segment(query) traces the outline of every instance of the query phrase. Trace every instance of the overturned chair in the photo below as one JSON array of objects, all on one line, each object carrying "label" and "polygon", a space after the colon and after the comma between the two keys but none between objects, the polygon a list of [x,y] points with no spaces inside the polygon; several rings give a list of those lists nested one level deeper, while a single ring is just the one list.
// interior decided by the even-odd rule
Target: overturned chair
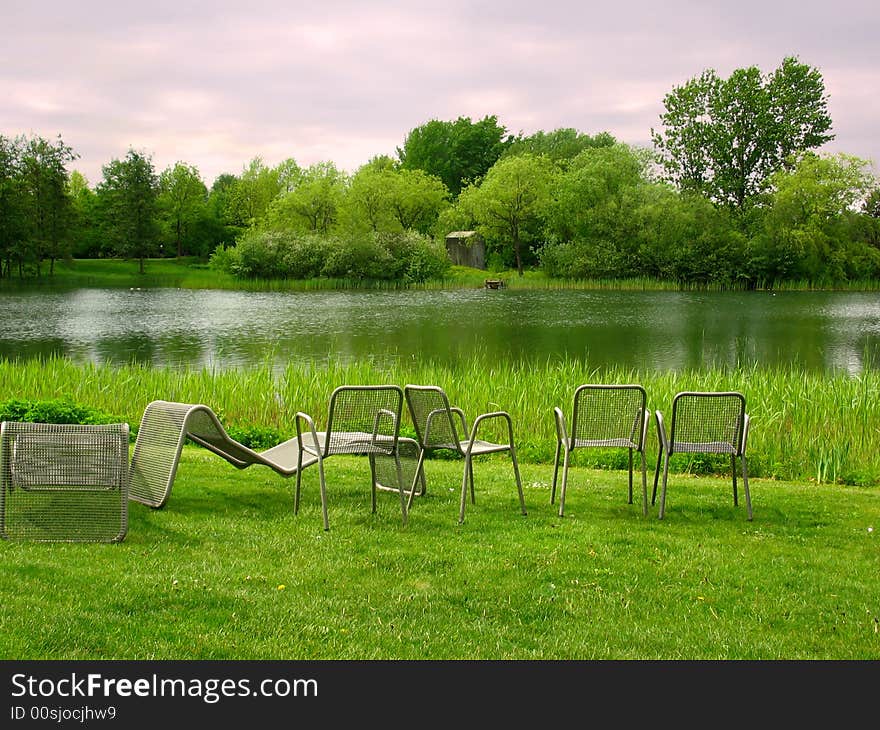
[{"label": "overturned chair", "polygon": [[206,405],[157,400],[148,404],[142,417],[131,461],[129,499],[154,508],[163,508],[170,496],[184,443],[187,439],[211,451],[239,469],[244,469],[256,464],[266,466],[286,478],[317,462],[317,458],[307,454],[300,458],[298,441],[295,437],[266,450],[258,452],[240,443],[229,435],[213,410]]},{"label": "overturned chair", "polygon": [[98,425],[3,422],[0,428],[0,537],[15,540],[81,542],[121,542],[126,536],[128,524],[129,476],[129,426],[125,423]]}]

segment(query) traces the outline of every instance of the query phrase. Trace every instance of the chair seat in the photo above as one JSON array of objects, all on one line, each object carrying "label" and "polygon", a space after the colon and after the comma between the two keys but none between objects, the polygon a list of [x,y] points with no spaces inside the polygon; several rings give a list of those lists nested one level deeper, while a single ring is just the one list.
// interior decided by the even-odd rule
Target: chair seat
[{"label": "chair seat", "polygon": [[569,439],[569,448],[582,448],[586,447],[609,448],[628,448],[637,449],[640,447],[630,439],[620,438],[612,438],[610,439]]},{"label": "chair seat", "polygon": [[[508,444],[501,444],[479,440],[475,440],[472,445],[471,452],[472,455],[476,455],[506,451],[510,448]],[[460,442],[460,447],[463,452],[466,452],[469,442],[465,440]]]},{"label": "chair seat", "polygon": [[[259,453],[259,456],[272,462],[276,471],[282,470],[291,474],[295,473],[298,467],[299,449],[297,438],[293,438],[286,441]],[[301,467],[304,468],[318,462],[318,457],[308,452],[303,454]]]},{"label": "chair seat", "polygon": [[[362,432],[341,432],[333,431],[330,438],[330,454],[354,454],[361,455],[373,453],[380,454],[387,454],[392,450],[393,437],[380,435],[375,438],[372,433]],[[310,432],[304,432],[302,436],[304,450],[311,454],[319,452],[327,454],[327,432],[317,432],[317,445],[313,436]]]},{"label": "chair seat", "polygon": [[671,446],[671,452],[702,453],[736,454],[736,449],[731,443],[725,442],[684,442],[676,441]]}]

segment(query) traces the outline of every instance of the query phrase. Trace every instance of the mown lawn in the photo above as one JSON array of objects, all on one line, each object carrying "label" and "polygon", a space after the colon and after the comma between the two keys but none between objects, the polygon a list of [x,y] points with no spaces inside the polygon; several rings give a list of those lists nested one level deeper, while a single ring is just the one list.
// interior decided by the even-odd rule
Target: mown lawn
[{"label": "mown lawn", "polygon": [[162,511],[131,503],[128,536],[120,545],[2,542],[0,658],[16,659],[880,659],[880,537],[880,489],[751,479],[754,520],[747,522],[743,503],[734,508],[728,479],[671,476],[665,520],[657,520],[656,506],[643,518],[639,504],[627,505],[625,472],[571,469],[564,519],[549,502],[552,465],[521,464],[529,515],[520,515],[508,460],[490,456],[475,465],[477,503],[468,505],[465,523],[457,524],[461,462],[434,459],[427,464],[429,494],[416,500],[407,526],[402,525],[397,495],[380,491],[377,514],[371,514],[367,460],[336,456],[327,461],[330,531],[322,530],[316,470],[305,471],[301,513],[293,515],[293,483],[259,466],[240,472],[205,451],[187,446],[170,501]]}]

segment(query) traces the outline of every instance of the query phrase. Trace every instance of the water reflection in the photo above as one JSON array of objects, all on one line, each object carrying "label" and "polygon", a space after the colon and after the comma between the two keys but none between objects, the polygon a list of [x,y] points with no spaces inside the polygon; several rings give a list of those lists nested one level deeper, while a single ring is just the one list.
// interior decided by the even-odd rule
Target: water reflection
[{"label": "water reflection", "polygon": [[880,297],[872,293],[716,293],[475,290],[422,292],[323,292],[267,293],[210,291],[85,289],[66,292],[18,292],[0,295],[5,315],[0,322],[0,357],[28,359],[58,354],[80,361],[219,368],[246,367],[270,361],[279,368],[292,361],[314,362],[368,360],[379,363],[425,360],[453,362],[479,354],[518,361],[575,358],[591,368],[617,367],[642,369],[679,370],[709,366],[794,365],[813,370],[841,370],[854,374],[880,363]]}]

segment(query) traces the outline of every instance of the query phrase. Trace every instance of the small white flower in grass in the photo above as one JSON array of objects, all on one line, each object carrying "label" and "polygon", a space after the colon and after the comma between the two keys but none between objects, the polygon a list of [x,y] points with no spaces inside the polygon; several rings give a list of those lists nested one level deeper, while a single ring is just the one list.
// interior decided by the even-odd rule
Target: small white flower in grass
[{"label": "small white flower in grass", "polygon": [[867,529],[868,534],[869,533],[872,533],[874,530],[875,529],[871,526],[870,525]]}]

